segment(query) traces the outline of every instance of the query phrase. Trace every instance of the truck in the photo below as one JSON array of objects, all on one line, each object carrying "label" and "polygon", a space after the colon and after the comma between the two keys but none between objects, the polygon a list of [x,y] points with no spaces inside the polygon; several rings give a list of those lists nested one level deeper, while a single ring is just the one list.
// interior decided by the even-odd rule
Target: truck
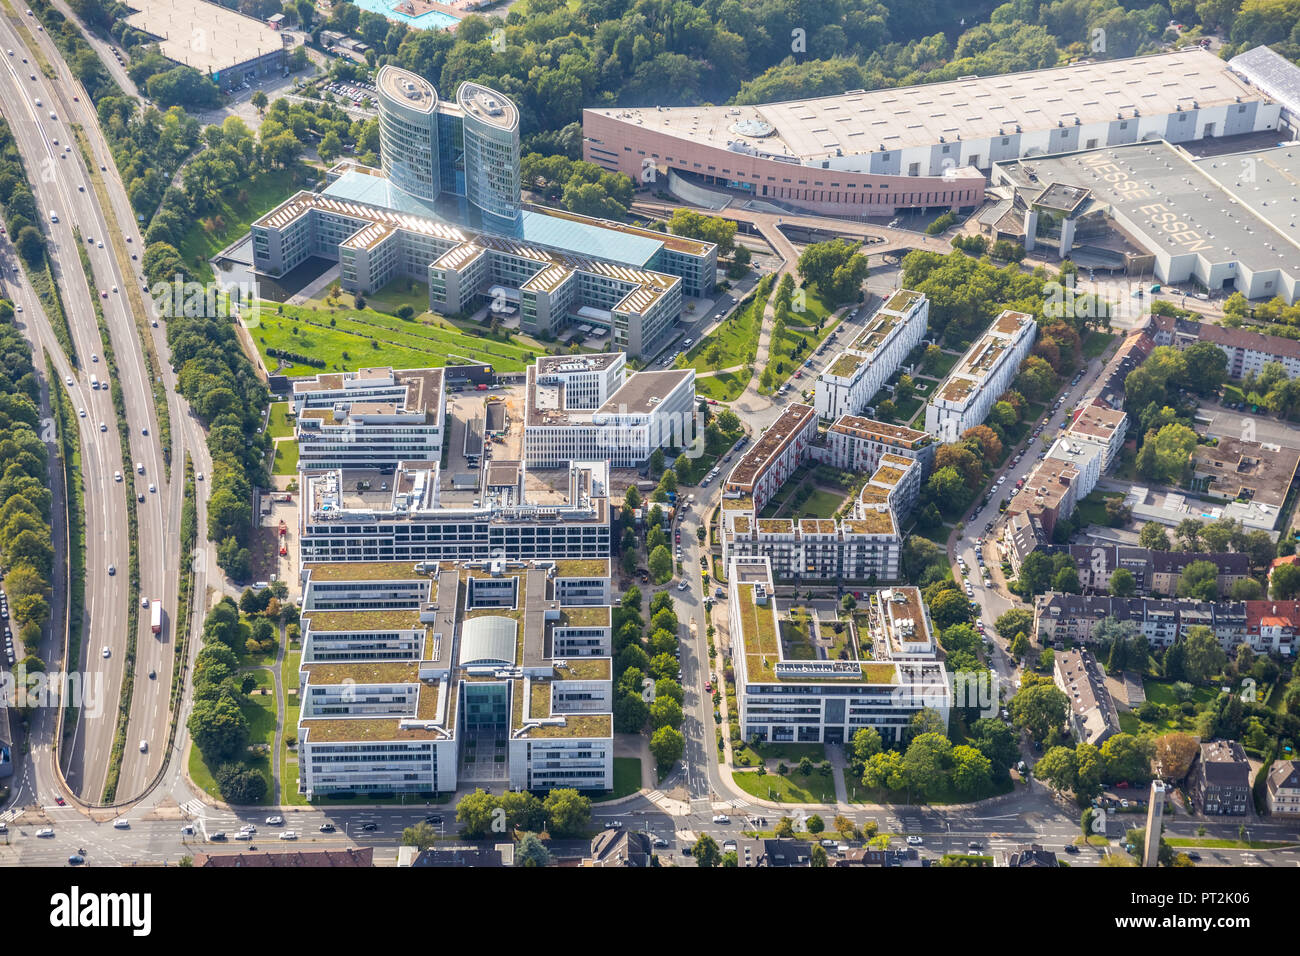
[{"label": "truck", "polygon": [[154,599],[151,603],[151,627],[152,633],[156,635],[161,634],[162,628],[162,605],[160,599]]}]

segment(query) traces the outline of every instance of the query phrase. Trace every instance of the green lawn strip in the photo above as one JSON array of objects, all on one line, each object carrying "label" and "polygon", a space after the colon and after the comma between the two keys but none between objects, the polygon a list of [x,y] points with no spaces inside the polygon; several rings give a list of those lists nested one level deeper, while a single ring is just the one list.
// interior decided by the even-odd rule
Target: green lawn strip
[{"label": "green lawn strip", "polygon": [[[187,670],[188,641],[190,634],[190,616],[194,593],[194,575],[193,562],[187,560],[182,565],[174,617],[171,622],[174,651],[172,689],[173,722],[178,714],[176,707],[183,689]],[[181,520],[179,554],[187,556],[194,554],[197,537],[197,511],[195,473],[192,458],[187,454],[184,461],[184,495]]]},{"label": "green lawn strip", "polygon": [[299,448],[296,441],[291,439],[274,442],[274,464],[272,473],[276,475],[296,475],[298,471]]},{"label": "green lawn strip", "polygon": [[1298,841],[1248,841],[1217,838],[1190,838],[1166,837],[1165,842],[1174,847],[1221,849],[1271,850],[1294,845]]},{"label": "green lawn strip", "polygon": [[941,381],[947,377],[953,367],[961,357],[961,353],[940,351],[938,357],[933,361],[925,361],[921,374]]},{"label": "green lawn strip", "polygon": [[226,194],[217,197],[213,209],[191,226],[177,250],[198,281],[211,281],[213,277],[209,259],[236,240],[248,233],[252,222],[274,208],[295,191],[300,167],[259,172],[251,178],[227,187]]},{"label": "green lawn strip", "polygon": [[1082,344],[1082,350],[1085,360],[1090,360],[1100,356],[1117,336],[1113,334],[1104,333],[1093,330],[1087,335]]},{"label": "green lawn strip", "polygon": [[592,802],[602,802],[629,796],[641,790],[641,759],[636,757],[614,757],[613,762],[613,789],[608,792],[603,792],[592,796]]},{"label": "green lawn strip", "polygon": [[379,311],[394,314],[404,305],[411,307],[415,315],[419,316],[430,311],[427,285],[408,278],[396,278],[370,296],[366,297],[367,301]]},{"label": "green lawn strip", "polygon": [[[747,365],[754,361],[761,331],[763,313],[774,285],[774,277],[768,276],[761,280],[751,295],[739,303],[728,318],[676,361],[674,367],[682,368],[693,367],[699,374]],[[748,383],[747,376],[731,398],[716,397],[720,400],[730,400],[740,394]],[[712,357],[712,348],[715,343],[720,347],[716,362],[707,361],[705,356]]]},{"label": "green lawn strip", "polygon": [[290,402],[276,402],[271,404],[267,432],[272,439],[293,437],[294,432],[294,425],[289,419],[288,414],[290,407]]},{"label": "green lawn strip", "polygon": [[[80,659],[85,600],[85,558],[86,552],[85,491],[83,483],[79,429],[71,401],[58,385],[52,384],[49,390],[51,408],[57,427],[59,455],[62,462],[65,493],[67,540],[67,643],[62,668],[69,673],[76,673]],[[66,707],[63,717],[64,735],[71,733],[77,718],[77,695],[69,694],[66,698]],[[45,368],[52,371],[54,367],[47,351],[45,355]]]},{"label": "green lawn strip", "polygon": [[772,772],[760,774],[755,771],[733,773],[733,781],[744,791],[754,797],[777,802],[826,804],[836,802],[833,776],[815,771],[807,776],[792,770],[787,776]]},{"label": "green lawn strip", "polygon": [[46,315],[49,319],[55,336],[68,359],[74,367],[81,368],[81,362],[74,346],[62,298],[47,260],[42,267],[27,270],[29,279]]},{"label": "green lawn strip", "polygon": [[[269,354],[273,348],[323,361],[325,369],[351,370],[363,367],[391,365],[396,368],[438,367],[465,362],[491,364],[499,371],[521,371],[545,350],[483,335],[472,334],[430,322],[407,322],[370,309],[330,311],[324,308],[263,303],[259,325],[250,331],[269,368],[274,369],[279,361]],[[296,361],[283,372],[290,375],[309,375],[323,369]]]}]

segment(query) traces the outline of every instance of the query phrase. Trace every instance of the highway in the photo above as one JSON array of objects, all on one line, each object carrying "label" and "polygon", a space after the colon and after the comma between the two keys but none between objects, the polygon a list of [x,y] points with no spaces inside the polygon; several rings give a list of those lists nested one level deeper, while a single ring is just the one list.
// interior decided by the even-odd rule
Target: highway
[{"label": "highway", "polygon": [[[201,428],[175,394],[163,328],[148,326],[168,390],[173,449],[171,481],[167,481],[149,376],[131,298],[143,286],[137,263],[127,253],[143,254],[143,242],[105,142],[100,135],[94,107],[46,34],[0,16],[0,46],[14,51],[0,75],[9,118],[41,209],[56,212],[60,222],[49,224],[50,250],[82,367],[70,389],[75,407],[87,409],[82,431],[87,491],[86,638],[82,658],[88,668],[102,669],[104,705],[98,714],[80,723],[69,739],[64,765],[70,787],[84,799],[96,804],[103,794],[125,662],[128,591],[128,529],[123,484],[128,484],[139,521],[140,596],[163,599],[166,612],[161,640],[151,634],[148,610],[139,607],[134,687],[127,741],[117,793],[119,800],[138,795],[163,765],[177,627],[189,623],[173,621],[180,569],[189,563],[178,554],[184,453],[194,455],[196,471],[210,471]],[[93,304],[98,296],[112,340],[125,402],[132,461],[122,462],[110,392],[89,389],[90,374],[107,380]],[[73,227],[78,227],[94,274],[94,288],[87,288]],[[71,127],[75,123],[85,132],[96,168],[87,168]],[[108,219],[97,198],[96,180],[105,188],[120,235],[111,234]],[[36,64],[35,49],[54,67],[58,78],[50,80]],[[153,303],[146,294],[135,301],[153,318]],[[203,571],[214,570],[206,548]],[[151,742],[147,754],[138,751],[141,739]],[[41,787],[54,786],[52,774]],[[72,370],[59,368],[65,380]]]}]

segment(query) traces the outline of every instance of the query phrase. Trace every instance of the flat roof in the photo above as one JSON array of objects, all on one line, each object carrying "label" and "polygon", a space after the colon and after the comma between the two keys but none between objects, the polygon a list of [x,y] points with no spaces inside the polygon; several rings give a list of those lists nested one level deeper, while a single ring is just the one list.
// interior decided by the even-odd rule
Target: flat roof
[{"label": "flat roof", "polygon": [[857,416],[845,416],[838,418],[827,430],[857,438],[873,440],[900,447],[914,449],[930,444],[933,440],[933,436],[926,432],[903,426],[886,423]]},{"label": "flat roof", "polygon": [[633,414],[647,414],[653,411],[657,405],[684,382],[694,377],[694,369],[671,369],[659,371],[643,371],[630,375],[622,386],[609,397],[598,412],[606,414],[622,413]]},{"label": "flat roof", "polygon": [[[869,153],[996,136],[1020,126],[1024,133],[1057,127],[1058,122],[1092,124],[1108,122],[1137,109],[1145,116],[1173,113],[1197,100],[1201,108],[1264,98],[1262,93],[1241,79],[1216,54],[1196,47],[1149,56],[1084,63],[1033,71],[869,91],[857,91],[826,97],[757,105],[702,107],[613,107],[586,111],[723,150],[733,143],[808,163],[839,159],[837,168],[865,170],[866,162],[852,163],[850,158]],[[748,136],[740,124],[750,124]]]},{"label": "flat roof", "polygon": [[1249,442],[1231,438],[1219,438],[1217,445],[1197,445],[1192,454],[1195,476],[1199,479],[1207,476],[1211,479],[1207,491],[1227,499],[1243,499],[1280,509],[1284,502],[1300,462],[1300,450],[1269,443]]},{"label": "flat roof", "polygon": [[753,483],[771,460],[784,451],[792,437],[806,426],[809,420],[816,421],[816,410],[811,406],[800,403],[795,403],[788,406],[778,419],[774,422],[737,464],[728,479],[728,486],[735,485],[752,488]]},{"label": "flat roof", "polygon": [[[1300,180],[1300,147],[1286,147],[1194,160],[1182,150],[1160,139],[1117,146],[1002,163],[996,166],[1018,189],[1030,187],[1026,164],[1040,180],[1074,183],[1092,189],[1092,202],[1123,218],[1125,227],[1143,247],[1169,255],[1197,254],[1210,264],[1238,262],[1254,273],[1278,269],[1293,275],[1300,271],[1300,228],[1292,224],[1293,198]],[[1242,180],[1250,169],[1257,181]]]},{"label": "flat roof", "polygon": [[[203,0],[129,0],[127,5],[135,11],[124,18],[132,27],[159,38],[160,52],[169,59],[191,67],[204,74],[216,74],[261,56],[285,49],[285,44],[279,32],[262,21],[242,14],[233,9]],[[201,36],[203,43],[195,42]]]},{"label": "flat roof", "polygon": [[438,103],[438,95],[433,85],[424,78],[411,71],[391,65],[385,65],[380,69],[376,79],[376,85],[379,92],[399,103],[407,109],[432,115],[435,111]]},{"label": "flat roof", "polygon": [[461,83],[457,90],[456,101],[463,112],[486,124],[508,131],[519,129],[519,113],[514,103],[506,96],[484,85],[468,81]]}]

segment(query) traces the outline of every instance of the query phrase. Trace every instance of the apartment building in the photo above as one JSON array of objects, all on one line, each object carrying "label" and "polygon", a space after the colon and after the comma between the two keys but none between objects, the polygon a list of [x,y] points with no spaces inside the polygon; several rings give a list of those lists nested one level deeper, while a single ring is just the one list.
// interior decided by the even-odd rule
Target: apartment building
[{"label": "apartment building", "polygon": [[299,679],[299,788],[306,796],[449,792],[465,782],[529,789],[610,789],[613,768],[611,607],[587,599],[593,579],[609,580],[609,561],[491,561],[303,565],[303,654]]},{"label": "apartment building", "polygon": [[[1069,517],[1078,502],[1081,472],[1074,462],[1049,455],[1036,466],[1021,490],[1010,499],[1005,512],[1007,519],[1023,513],[1039,520],[1044,535],[1050,540],[1057,521]],[[1098,456],[1100,450],[1084,442]]]},{"label": "apartment building", "polygon": [[741,458],[729,475],[723,487],[723,501],[743,501],[756,512],[761,511],[793,471],[808,458],[810,446],[817,434],[817,414],[813,406],[793,402]]},{"label": "apartment building", "polygon": [[928,323],[929,301],[923,294],[900,288],[893,293],[869,320],[863,332],[820,373],[816,381],[814,405],[820,418],[830,419],[861,414],[907,356],[924,338]]},{"label": "apartment building", "polygon": [[1085,648],[1072,648],[1055,654],[1053,666],[1054,684],[1067,695],[1070,706],[1068,721],[1071,732],[1077,742],[1099,746],[1107,739],[1120,731],[1118,712],[1111,695],[1105,684],[1105,676],[1093,655]]},{"label": "apartment building", "polygon": [[1269,814],[1277,816],[1294,817],[1300,814],[1300,761],[1294,760],[1277,761],[1271,766],[1267,781],[1267,798]]},{"label": "apartment building", "polygon": [[933,460],[937,445],[933,436],[926,432],[859,417],[846,415],[839,418],[826,429],[823,439],[813,444],[811,451],[813,460],[844,471],[863,473],[874,471],[886,454],[916,459],[922,466],[921,478],[927,478],[933,467]]},{"label": "apartment building", "polygon": [[722,499],[723,563],[740,556],[766,556],[776,577],[781,580],[836,580],[874,583],[901,579],[902,521],[920,494],[922,464],[916,460],[886,453],[856,498],[847,516],[839,519],[796,518],[763,518],[747,499]]},{"label": "apartment building", "polygon": [[1075,564],[1081,587],[1086,591],[1109,591],[1111,575],[1121,567],[1133,575],[1136,595],[1170,596],[1176,594],[1179,577],[1188,565],[1197,562],[1211,562],[1218,568],[1218,594],[1227,596],[1233,584],[1249,576],[1249,556],[1239,552],[1190,552],[1156,551],[1135,546],[1095,544],[1069,546],[1068,551]]},{"label": "apartment building", "polygon": [[1150,333],[1156,345],[1170,346],[1181,350],[1199,342],[1208,342],[1218,347],[1227,356],[1227,375],[1234,379],[1240,379],[1251,373],[1258,375],[1269,362],[1276,362],[1282,365],[1289,377],[1300,375],[1300,342],[1278,336],[1263,334],[1244,328],[1231,328],[1172,316],[1154,315],[1151,321]]},{"label": "apartment building", "polygon": [[924,708],[935,710],[946,725],[952,697],[950,682],[942,662],[936,658],[932,625],[918,589],[897,587],[871,596],[869,625],[864,632],[851,621],[837,633],[813,613],[794,622],[778,608],[771,565],[766,556],[734,557],[729,564],[729,619],[742,737],[774,742],[847,743],[860,727],[874,727],[886,743],[899,742],[911,717]]},{"label": "apartment building", "polygon": [[1287,658],[1295,653],[1297,629],[1300,625],[1300,602],[1282,602],[1265,600],[1202,602],[1180,599],[1140,598],[1117,598],[1095,595],[1079,595],[1050,592],[1035,597],[1034,626],[1040,642],[1048,645],[1069,641],[1077,643],[1090,641],[1094,624],[1108,617],[1131,622],[1153,647],[1167,647],[1185,636],[1192,626],[1208,627],[1224,649],[1230,652],[1244,642],[1256,653],[1274,653]]},{"label": "apartment building", "polygon": [[519,560],[607,558],[611,553],[607,463],[603,461],[573,461],[568,466],[567,493],[548,494],[526,487],[524,463],[495,460],[479,473],[479,498],[470,506],[441,504],[439,492],[439,468],[437,462],[402,462],[392,474],[371,468],[300,473],[299,542],[302,562],[480,561],[503,555]]},{"label": "apartment building", "polygon": [[955,442],[968,429],[983,422],[995,403],[1015,378],[1022,360],[1030,353],[1036,336],[1036,321],[1028,314],[1005,310],[993,322],[988,329],[971,347],[931,397],[926,408],[925,430],[945,443]]},{"label": "apartment building", "polygon": [[314,471],[358,467],[393,468],[402,461],[437,461],[441,457],[445,428],[445,390],[443,369],[395,371],[391,368],[367,368],[351,372],[322,374],[293,384],[292,402],[301,471]]},{"label": "apartment building", "polygon": [[1123,410],[1125,393],[1124,389],[1127,375],[1148,358],[1156,345],[1146,330],[1138,330],[1127,336],[1098,376],[1083,394],[1082,404],[1086,406],[1099,404],[1117,410]]},{"label": "apartment building", "polygon": [[[1072,442],[1098,445],[1102,450],[1098,477],[1109,469],[1120,452],[1128,432],[1128,418],[1123,409],[1115,409],[1098,399],[1082,405],[1066,428],[1066,434]],[[1086,492],[1081,493],[1081,497],[1090,492],[1096,483],[1095,479]]]},{"label": "apartment building", "polygon": [[1248,813],[1251,800],[1250,766],[1243,748],[1238,742],[1230,740],[1202,742],[1189,775],[1189,792],[1196,812],[1206,815],[1222,815],[1243,816]]},{"label": "apartment building", "polygon": [[530,468],[565,468],[572,460],[607,459],[612,467],[643,467],[656,448],[687,448],[704,435],[696,435],[696,402],[694,369],[674,369],[626,374],[624,353],[541,358],[527,370],[524,427],[525,461]]}]

